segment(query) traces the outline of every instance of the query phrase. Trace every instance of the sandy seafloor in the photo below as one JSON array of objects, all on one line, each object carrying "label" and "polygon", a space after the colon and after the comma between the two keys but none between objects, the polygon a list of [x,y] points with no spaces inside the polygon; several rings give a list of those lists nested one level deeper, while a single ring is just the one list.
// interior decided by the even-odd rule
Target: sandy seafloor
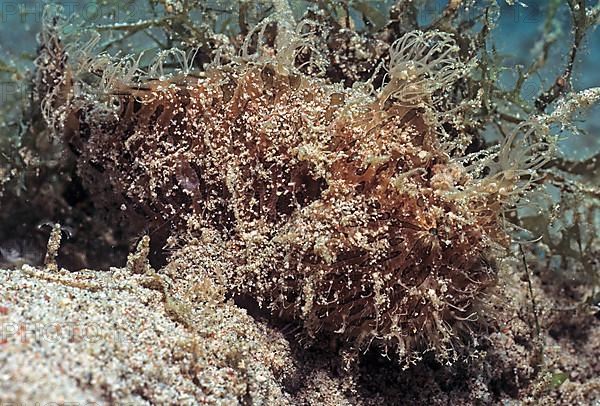
[{"label": "sandy seafloor", "polygon": [[[289,345],[281,336],[256,323],[240,309],[229,304],[164,302],[163,293],[144,276],[134,275],[122,268],[109,271],[50,272],[25,266],[22,270],[0,270],[0,323],[3,333],[0,349],[0,404],[122,404],[238,404],[240,399],[252,399],[252,404],[282,404],[286,399],[276,378],[291,366]],[[178,313],[190,305],[190,328],[180,321]]]},{"label": "sandy seafloor", "polygon": [[[237,405],[447,405],[497,404],[600,405],[600,321],[596,315],[572,311],[565,307],[576,293],[559,284],[549,285],[536,278],[533,287],[541,312],[543,351],[539,353],[531,337],[530,300],[522,294],[524,283],[518,276],[505,280],[498,294],[505,298],[497,316],[506,326],[487,336],[478,357],[446,368],[427,360],[406,370],[376,354],[364,354],[361,361],[344,370],[340,354],[323,343],[306,348],[298,344],[300,334],[291,326],[269,326],[227,300],[211,284],[199,286],[193,275],[179,279],[161,274],[162,283],[154,272],[142,274],[123,268],[102,272],[87,270],[76,272],[40,269],[25,265],[20,269],[0,271],[0,405],[110,404]],[[190,286],[195,286],[195,297],[189,297]]]}]

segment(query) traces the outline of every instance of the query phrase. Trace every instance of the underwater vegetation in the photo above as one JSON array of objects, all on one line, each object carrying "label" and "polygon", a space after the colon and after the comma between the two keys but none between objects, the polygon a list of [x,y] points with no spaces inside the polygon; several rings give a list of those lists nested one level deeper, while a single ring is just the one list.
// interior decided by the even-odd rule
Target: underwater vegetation
[{"label": "underwater vegetation", "polygon": [[[573,90],[573,67],[587,33],[599,24],[600,7],[577,0],[549,2],[547,21],[531,65],[519,67],[517,79],[508,91],[500,80],[504,63],[491,38],[500,7],[495,1],[449,1],[438,17],[425,24],[418,22],[418,2],[398,0],[386,15],[366,2],[319,1],[307,8],[281,0],[270,2],[240,1],[236,17],[203,2],[150,1],[157,14],[155,19],[76,30],[58,12],[46,8],[34,72],[30,75],[31,95],[17,124],[21,138],[5,147],[9,161],[3,174],[5,210],[16,196],[30,196],[26,211],[39,207],[41,216],[87,232],[57,257],[74,266],[96,264],[91,247],[111,247],[109,258],[96,248],[106,267],[115,264],[137,236],[150,236],[152,265],[170,275],[196,273],[230,296],[252,302],[278,320],[299,323],[310,340],[328,339],[352,353],[374,348],[404,363],[416,363],[426,351],[449,363],[470,354],[481,334],[492,327],[503,273],[523,256],[525,270],[547,268],[577,278],[583,288],[580,306],[597,305],[600,280],[598,153],[579,161],[564,158],[558,145],[565,133],[578,131],[574,121],[580,112],[600,100],[600,88]],[[522,89],[546,64],[560,28],[552,22],[565,8],[570,14],[572,31],[564,70],[534,97],[524,98]],[[148,51],[125,57],[127,38],[144,31],[155,45]],[[24,261],[19,254],[3,255],[12,264]],[[533,316],[537,323],[536,305],[532,294]]]}]

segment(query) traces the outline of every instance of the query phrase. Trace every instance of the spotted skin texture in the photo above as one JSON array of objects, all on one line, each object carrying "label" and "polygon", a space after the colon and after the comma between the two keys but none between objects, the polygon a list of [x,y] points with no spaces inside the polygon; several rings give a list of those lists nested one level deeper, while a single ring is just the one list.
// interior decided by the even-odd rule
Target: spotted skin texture
[{"label": "spotted skin texture", "polygon": [[[474,180],[440,148],[434,127],[428,124],[424,108],[381,100],[358,89],[346,89],[306,75],[286,73],[267,63],[208,70],[202,77],[181,76],[162,81],[148,80],[135,86],[122,83],[114,85],[108,102],[100,103],[88,94],[62,96],[60,135],[77,157],[79,173],[91,193],[108,194],[166,227],[170,236],[179,241],[180,249],[172,254],[172,262],[184,259],[205,271],[208,278],[218,279],[230,293],[249,296],[270,310],[274,317],[301,322],[310,337],[330,336],[352,348],[363,349],[373,345],[404,357],[432,348],[442,357],[451,357],[455,341],[471,329],[484,294],[496,281],[496,270],[491,259],[497,246],[506,246],[508,239],[499,220],[500,208],[490,195],[468,192]],[[64,74],[68,93],[77,80]]]}]

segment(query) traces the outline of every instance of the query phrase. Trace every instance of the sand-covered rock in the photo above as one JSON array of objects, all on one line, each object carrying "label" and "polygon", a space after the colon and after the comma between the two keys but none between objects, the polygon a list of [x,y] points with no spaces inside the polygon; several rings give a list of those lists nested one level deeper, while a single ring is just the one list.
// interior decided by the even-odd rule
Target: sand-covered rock
[{"label": "sand-covered rock", "polygon": [[[0,270],[2,340],[0,346],[0,403],[15,402],[22,404],[56,402],[142,404],[286,404],[288,400],[279,387],[288,366],[289,348],[280,335],[254,322],[243,310],[226,303],[188,303],[184,298],[166,297],[156,281],[149,281],[147,276],[134,275],[124,269],[113,269],[108,272],[50,272],[26,266],[19,270]],[[186,323],[177,320],[186,311]]]}]

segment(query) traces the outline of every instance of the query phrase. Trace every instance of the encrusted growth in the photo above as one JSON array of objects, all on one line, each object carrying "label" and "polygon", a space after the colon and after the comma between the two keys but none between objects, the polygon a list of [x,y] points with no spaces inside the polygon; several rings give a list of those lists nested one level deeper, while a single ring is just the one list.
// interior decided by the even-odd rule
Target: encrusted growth
[{"label": "encrusted growth", "polygon": [[[300,320],[311,337],[324,332],[359,350],[373,343],[409,359],[417,351],[435,349],[440,358],[452,358],[454,341],[473,326],[484,293],[496,281],[495,257],[510,242],[502,222],[502,213],[527,186],[519,181],[547,159],[535,157],[537,144],[525,136],[524,156],[514,156],[511,137],[496,156],[500,166],[489,180],[448,154],[438,138],[441,125],[431,102],[463,73],[466,65],[458,59],[456,46],[450,34],[409,32],[392,46],[388,83],[377,93],[368,86],[345,88],[303,73],[294,67],[294,57],[269,58],[269,51],[224,67],[214,63],[203,75],[184,74],[165,78],[139,78],[136,67],[126,80],[106,79],[110,64],[102,72],[90,71],[90,64],[68,67],[47,62],[60,47],[55,37],[42,50],[38,66],[45,87],[39,87],[48,119],[77,157],[79,172],[91,194],[111,193],[118,206],[138,211],[159,226],[181,246],[170,259],[191,258],[197,267],[232,293],[249,295],[281,318]],[[289,43],[303,43],[286,24],[281,24],[287,40],[276,41],[271,54],[282,55]],[[107,93],[100,96],[90,91],[90,73],[99,77]]]}]

